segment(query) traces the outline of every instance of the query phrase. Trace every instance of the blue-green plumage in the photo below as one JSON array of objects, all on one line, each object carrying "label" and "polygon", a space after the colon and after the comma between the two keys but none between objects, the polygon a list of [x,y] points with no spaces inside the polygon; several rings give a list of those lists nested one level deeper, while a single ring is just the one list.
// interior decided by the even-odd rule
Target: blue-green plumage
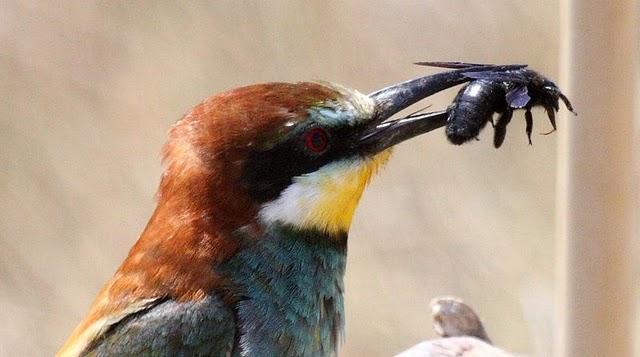
[{"label": "blue-green plumage", "polygon": [[222,271],[239,289],[240,299],[235,308],[237,316],[240,348],[243,354],[259,356],[324,356],[336,351],[344,322],[343,295],[343,278],[346,260],[346,234],[339,237],[328,236],[317,231],[295,229],[279,225],[268,227],[263,237],[245,240],[253,242],[222,266]]}]

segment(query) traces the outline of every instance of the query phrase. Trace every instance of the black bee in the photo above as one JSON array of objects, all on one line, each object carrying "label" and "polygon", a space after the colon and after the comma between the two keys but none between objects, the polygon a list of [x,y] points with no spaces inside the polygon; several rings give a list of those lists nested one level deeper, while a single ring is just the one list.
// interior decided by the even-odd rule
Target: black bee
[{"label": "black bee", "polygon": [[[542,75],[530,69],[523,68],[504,72],[471,72],[464,74],[468,77],[474,79],[460,90],[448,110],[450,115],[447,120],[446,133],[450,142],[459,145],[477,137],[488,121],[494,128],[494,146],[499,149],[505,138],[506,128],[512,118],[514,110],[525,109],[526,131],[530,145],[533,122],[531,107],[542,106],[546,111],[553,129],[544,135],[548,134],[556,130],[555,114],[559,109],[559,99],[563,101],[568,110],[576,114],[569,100],[554,83]],[[448,68],[467,68],[479,65],[475,64],[456,62],[420,62],[419,65]],[[498,113],[499,117],[494,125],[493,118],[494,113]]]}]

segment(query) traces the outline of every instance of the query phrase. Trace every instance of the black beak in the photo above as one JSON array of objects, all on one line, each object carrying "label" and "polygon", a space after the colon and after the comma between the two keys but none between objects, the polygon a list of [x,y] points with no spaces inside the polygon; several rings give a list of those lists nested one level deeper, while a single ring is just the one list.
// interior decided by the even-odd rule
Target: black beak
[{"label": "black beak", "polygon": [[376,115],[369,128],[361,137],[359,146],[362,153],[373,154],[406,140],[442,127],[446,125],[448,114],[447,110],[435,112],[410,115],[400,119],[385,121],[396,113],[425,98],[446,89],[473,80],[465,74],[471,72],[500,72],[527,67],[523,65],[474,65],[455,70],[436,74],[411,80],[379,90],[368,95],[376,102]]}]

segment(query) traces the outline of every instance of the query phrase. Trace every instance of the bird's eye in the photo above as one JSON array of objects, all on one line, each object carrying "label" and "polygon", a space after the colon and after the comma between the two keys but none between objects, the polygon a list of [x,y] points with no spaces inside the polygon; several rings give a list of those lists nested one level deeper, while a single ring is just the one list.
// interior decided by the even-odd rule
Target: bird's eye
[{"label": "bird's eye", "polygon": [[328,150],[329,144],[329,136],[327,132],[323,129],[318,127],[314,127],[306,131],[304,135],[304,144],[308,150],[315,154],[321,154]]}]

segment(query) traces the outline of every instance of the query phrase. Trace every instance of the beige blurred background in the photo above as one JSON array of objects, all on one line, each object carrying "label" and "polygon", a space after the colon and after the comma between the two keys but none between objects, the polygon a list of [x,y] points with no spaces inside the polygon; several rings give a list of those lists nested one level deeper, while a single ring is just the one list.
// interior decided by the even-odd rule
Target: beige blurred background
[{"label": "beige blurred background", "polygon": [[[253,82],[319,79],[333,81],[367,92],[432,71],[410,63],[421,60],[456,60],[503,63],[526,63],[552,78],[558,78],[559,8],[558,1],[442,1],[257,2],[173,3],[0,1],[0,325],[0,356],[40,356],[53,354],[82,316],[102,284],[110,277],[140,232],[152,210],[160,171],[159,152],[169,126],[207,95]],[[347,279],[347,334],[342,356],[388,356],[433,335],[428,305],[430,298],[447,293],[460,296],[477,309],[494,341],[507,349],[543,356],[550,355],[553,324],[554,215],[557,135],[533,136],[534,146],[528,146],[521,112],[512,123],[502,150],[492,148],[489,129],[478,141],[462,147],[449,146],[441,130],[399,146],[391,163],[366,193],[351,230]],[[446,106],[455,90],[422,102],[438,109]],[[541,112],[536,113],[534,132],[548,131],[549,125]]]}]

